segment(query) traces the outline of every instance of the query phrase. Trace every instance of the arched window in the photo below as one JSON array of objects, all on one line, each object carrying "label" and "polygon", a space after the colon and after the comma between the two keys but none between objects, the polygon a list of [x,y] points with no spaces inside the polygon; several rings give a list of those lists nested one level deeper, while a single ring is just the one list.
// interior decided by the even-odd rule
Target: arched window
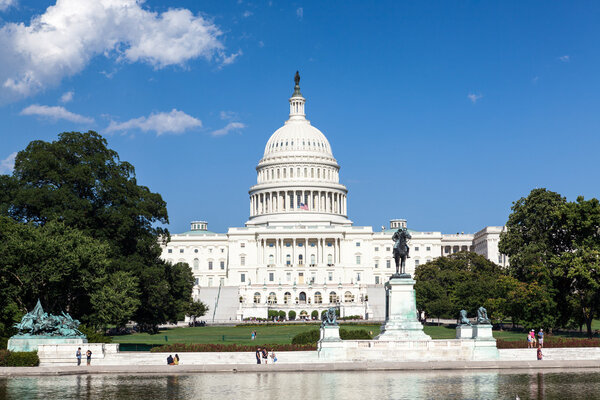
[{"label": "arched window", "polygon": [[303,256],[301,253],[298,257],[298,263],[299,265],[303,265]]},{"label": "arched window", "polygon": [[320,292],[315,292],[314,297],[314,303],[319,304],[323,303],[322,302],[322,296]]},{"label": "arched window", "polygon": [[332,303],[336,303],[337,301],[337,295],[335,291],[331,291],[329,295],[329,302]]},{"label": "arched window", "polygon": [[269,261],[267,262],[271,265],[275,264],[274,263],[274,255],[272,254],[270,254],[268,258]]},{"label": "arched window", "polygon": [[287,304],[288,304],[291,299],[291,293],[289,292],[285,292],[284,295],[284,303]]},{"label": "arched window", "polygon": [[275,293],[274,292],[270,292],[268,298],[268,303],[271,304],[276,304],[277,302],[277,298]]},{"label": "arched window", "polygon": [[197,258],[196,257],[193,261],[193,268],[194,270],[198,270],[199,268],[199,259]]},{"label": "arched window", "polygon": [[306,293],[304,292],[300,292],[299,295],[299,302],[302,303],[306,303]]},{"label": "arched window", "polygon": [[344,302],[347,303],[354,302],[354,296],[350,291],[346,291],[344,295]]},{"label": "arched window", "polygon": [[312,265],[316,264],[316,258],[315,254],[311,254],[311,259],[310,257],[311,263]]},{"label": "arched window", "polygon": [[261,296],[259,292],[255,292],[254,297],[254,303],[260,303],[261,301]]},{"label": "arched window", "polygon": [[327,260],[328,265],[332,265],[333,263],[333,256],[332,254],[328,254],[327,258],[328,262]]},{"label": "arched window", "polygon": [[286,265],[291,265],[291,256],[292,255],[288,254],[286,256]]}]

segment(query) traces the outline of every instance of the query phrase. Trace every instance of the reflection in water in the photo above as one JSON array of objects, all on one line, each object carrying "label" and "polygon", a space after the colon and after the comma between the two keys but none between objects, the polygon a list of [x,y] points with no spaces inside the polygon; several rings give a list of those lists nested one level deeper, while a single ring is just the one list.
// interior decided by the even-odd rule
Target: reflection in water
[{"label": "reflection in water", "polygon": [[311,399],[342,399],[346,400],[379,398],[385,399],[514,399],[518,395],[521,400],[540,399],[544,400],[578,398],[585,399],[600,399],[600,370],[552,370],[547,372],[457,371],[404,372],[400,371],[356,372],[327,372],[233,373],[204,373],[189,375],[150,376],[146,375],[90,375],[80,376],[0,378],[0,399],[41,399],[45,400],[94,399],[140,399],[144,400],[159,399],[171,400],[206,399],[227,399],[260,400],[304,398]]}]

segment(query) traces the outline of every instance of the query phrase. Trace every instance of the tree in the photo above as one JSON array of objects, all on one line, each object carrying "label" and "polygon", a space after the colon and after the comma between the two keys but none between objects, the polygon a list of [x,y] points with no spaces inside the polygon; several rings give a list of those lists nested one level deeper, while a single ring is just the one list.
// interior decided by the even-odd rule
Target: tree
[{"label": "tree", "polygon": [[445,257],[441,257],[417,267],[415,271],[415,285],[417,308],[426,312],[426,314],[438,317],[456,318],[461,309],[465,309],[470,315],[474,315],[479,307],[485,304],[488,299],[497,297],[498,288],[497,284],[498,280],[504,273],[501,267],[488,260],[484,257],[472,252],[461,252]]},{"label": "tree", "polygon": [[190,301],[193,282],[191,272],[187,264],[173,266],[160,259],[161,250],[159,242],[167,242],[170,234],[160,225],[168,223],[166,204],[160,195],[137,183],[133,166],[120,160],[116,152],[108,148],[106,140],[96,133],[91,131],[86,133],[68,132],[59,135],[59,139],[53,142],[33,141],[17,155],[12,176],[0,176],[0,212],[19,222],[43,226],[52,221],[59,221],[89,237],[108,245],[110,253],[109,265],[105,267],[108,274],[123,272],[137,279],[139,304],[133,318],[143,326],[153,329],[159,324],[182,318]]},{"label": "tree", "polygon": [[296,312],[294,310],[290,310],[288,313],[288,319],[291,320],[295,320],[296,316]]},{"label": "tree", "polygon": [[0,327],[5,332],[9,332],[11,326],[40,299],[46,311],[57,313],[64,311],[88,323],[96,313],[103,312],[102,306],[92,304],[90,297],[102,289],[102,283],[108,267],[110,250],[108,244],[96,239],[91,238],[61,222],[52,221],[42,226],[19,223],[7,217],[0,216],[0,291]]},{"label": "tree", "polygon": [[90,295],[90,301],[93,307],[96,311],[90,323],[103,328],[110,324],[114,324],[118,327],[122,327],[129,321],[130,321],[140,305],[138,284],[138,280],[128,272],[122,271],[118,271],[100,278],[98,283],[99,289]]},{"label": "tree", "polygon": [[193,323],[197,322],[196,321],[196,318],[204,316],[208,311],[209,308],[203,302],[199,301],[191,301],[188,306],[186,314],[187,315],[191,318]]}]

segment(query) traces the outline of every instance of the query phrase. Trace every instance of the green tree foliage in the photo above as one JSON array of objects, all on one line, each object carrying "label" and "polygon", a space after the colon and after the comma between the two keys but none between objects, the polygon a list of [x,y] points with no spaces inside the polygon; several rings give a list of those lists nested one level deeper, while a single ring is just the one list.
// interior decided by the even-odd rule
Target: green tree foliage
[{"label": "green tree foliage", "polygon": [[129,272],[121,271],[117,271],[99,279],[99,288],[90,295],[90,301],[95,311],[93,318],[96,324],[105,328],[108,325],[113,324],[119,326],[123,326],[130,321],[140,305],[138,284],[138,280]]},{"label": "green tree foliage", "polygon": [[[161,250],[159,240],[166,242],[169,238],[168,232],[159,226],[168,222],[166,206],[160,195],[137,183],[133,166],[120,160],[117,153],[107,147],[106,139],[91,131],[86,133],[70,132],[60,134],[55,142],[34,141],[17,154],[13,176],[0,175],[0,212],[23,224],[29,223],[42,227],[55,220],[77,231],[84,237],[94,239],[108,255],[108,265],[103,265],[107,275],[102,283],[109,285],[102,292],[94,293],[94,305],[88,296],[86,302],[71,303],[72,315],[100,326],[112,318],[111,323],[119,324],[130,317],[145,327],[155,328],[157,324],[182,319],[191,298],[193,278],[188,264],[169,264],[160,259]],[[106,306],[119,301],[111,296],[127,300],[114,310],[96,314],[97,323],[90,319],[94,312],[93,306]],[[26,297],[14,301],[22,312],[30,299]],[[15,310],[9,307],[5,313],[14,314]],[[72,282],[77,289],[80,283]],[[79,279],[76,273],[72,280]]]},{"label": "green tree foliage", "polygon": [[441,257],[425,264],[419,265],[415,271],[417,308],[425,311],[429,316],[449,318],[456,318],[460,310],[465,309],[469,315],[475,315],[478,308],[484,305],[491,298],[496,298],[498,291],[498,279],[503,275],[502,268],[484,257],[471,252],[459,252],[446,257]]},{"label": "green tree foliage", "polygon": [[191,301],[188,306],[186,313],[186,315],[190,317],[194,323],[197,320],[195,319],[203,316],[208,312],[209,308],[206,304],[200,301]]}]

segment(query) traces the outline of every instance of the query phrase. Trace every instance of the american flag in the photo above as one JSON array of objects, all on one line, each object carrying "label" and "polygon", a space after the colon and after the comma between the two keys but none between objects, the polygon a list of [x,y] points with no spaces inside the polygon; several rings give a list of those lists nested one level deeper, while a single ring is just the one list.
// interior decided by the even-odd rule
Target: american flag
[{"label": "american flag", "polygon": [[299,203],[299,208],[303,210],[308,210],[308,205],[304,203]]}]

